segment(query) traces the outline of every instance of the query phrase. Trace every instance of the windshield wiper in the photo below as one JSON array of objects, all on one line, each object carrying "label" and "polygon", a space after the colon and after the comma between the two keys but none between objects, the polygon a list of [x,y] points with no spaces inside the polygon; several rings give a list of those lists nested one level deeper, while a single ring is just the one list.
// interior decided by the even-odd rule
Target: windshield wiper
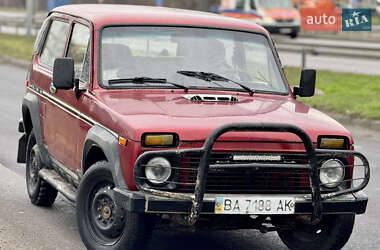
[{"label": "windshield wiper", "polygon": [[108,80],[109,85],[127,83],[143,84],[148,83],[155,83],[170,84],[174,86],[185,90],[187,93],[189,88],[185,86],[180,84],[167,81],[168,80],[164,78],[160,78],[140,77],[134,77],[134,78],[114,79]]},{"label": "windshield wiper", "polygon": [[251,96],[253,95],[255,91],[249,87],[243,84],[227,78],[214,73],[209,72],[189,71],[177,71],[178,74],[181,74],[186,76],[191,77],[197,78],[202,80],[211,82],[216,81],[230,82],[238,85],[249,93],[250,97]]}]

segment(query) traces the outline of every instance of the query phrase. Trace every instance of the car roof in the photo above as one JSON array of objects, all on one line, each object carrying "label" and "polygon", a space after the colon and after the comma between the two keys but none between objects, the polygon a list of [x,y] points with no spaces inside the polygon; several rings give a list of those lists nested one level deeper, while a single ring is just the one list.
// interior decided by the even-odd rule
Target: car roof
[{"label": "car roof", "polygon": [[268,34],[266,30],[252,22],[226,17],[220,15],[203,12],[180,9],[161,7],[134,5],[122,5],[100,4],[78,4],[76,5],[67,5],[55,8],[50,14],[57,12],[79,17],[86,19],[92,22],[95,29],[98,29],[105,25],[122,24],[135,24],[174,25],[195,26],[199,26],[221,28],[253,31]]}]

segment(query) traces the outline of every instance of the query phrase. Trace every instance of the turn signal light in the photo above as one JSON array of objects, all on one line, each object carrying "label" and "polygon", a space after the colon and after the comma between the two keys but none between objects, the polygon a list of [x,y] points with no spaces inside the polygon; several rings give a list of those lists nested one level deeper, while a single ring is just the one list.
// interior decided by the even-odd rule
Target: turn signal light
[{"label": "turn signal light", "polygon": [[142,141],[143,146],[154,147],[174,147],[177,145],[178,139],[177,140],[178,137],[174,134],[145,134],[147,135],[143,136]]},{"label": "turn signal light", "polygon": [[118,140],[120,145],[125,146],[126,146],[128,141],[127,140],[127,139],[120,136],[119,136]]},{"label": "turn signal light", "polygon": [[319,144],[319,148],[324,149],[345,149],[345,139],[343,138],[321,138]]}]

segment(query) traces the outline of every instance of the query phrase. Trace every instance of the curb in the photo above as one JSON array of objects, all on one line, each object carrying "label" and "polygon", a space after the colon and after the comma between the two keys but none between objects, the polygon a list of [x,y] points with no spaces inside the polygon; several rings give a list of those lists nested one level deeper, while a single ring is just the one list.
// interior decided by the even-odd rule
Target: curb
[{"label": "curb", "polygon": [[[332,112],[325,112],[321,111],[344,125],[353,125],[363,127],[380,132],[380,120],[376,120],[364,119],[341,114]],[[28,61],[17,59],[12,58],[8,56],[0,56],[0,62],[4,62],[12,64],[17,66],[26,68],[29,67],[30,63]]]}]

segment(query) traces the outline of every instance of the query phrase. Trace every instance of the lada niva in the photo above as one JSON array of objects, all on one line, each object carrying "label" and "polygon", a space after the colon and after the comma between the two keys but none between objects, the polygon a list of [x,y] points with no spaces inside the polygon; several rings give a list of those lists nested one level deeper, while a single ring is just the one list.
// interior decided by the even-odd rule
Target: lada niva
[{"label": "lada niva", "polygon": [[369,180],[369,163],[361,153],[355,151],[352,137],[344,127],[328,116],[296,100],[296,96],[309,97],[314,94],[316,75],[314,70],[306,69],[302,71],[299,87],[290,88],[271,37],[265,29],[253,23],[212,14],[175,9],[121,5],[69,5],[54,9],[45,20],[35,42],[33,59],[25,82],[26,90],[22,105],[22,119],[18,127],[22,135],[19,141],[18,163],[26,163],[26,177],[27,189],[31,202],[38,206],[52,206],[58,192],[76,204],[77,224],[81,238],[88,249],[141,249],[153,229],[204,230],[256,229],[262,232],[276,231],[283,242],[291,249],[340,249],[348,240],[354,226],[355,215],[365,213],[368,197],[362,192]]}]

